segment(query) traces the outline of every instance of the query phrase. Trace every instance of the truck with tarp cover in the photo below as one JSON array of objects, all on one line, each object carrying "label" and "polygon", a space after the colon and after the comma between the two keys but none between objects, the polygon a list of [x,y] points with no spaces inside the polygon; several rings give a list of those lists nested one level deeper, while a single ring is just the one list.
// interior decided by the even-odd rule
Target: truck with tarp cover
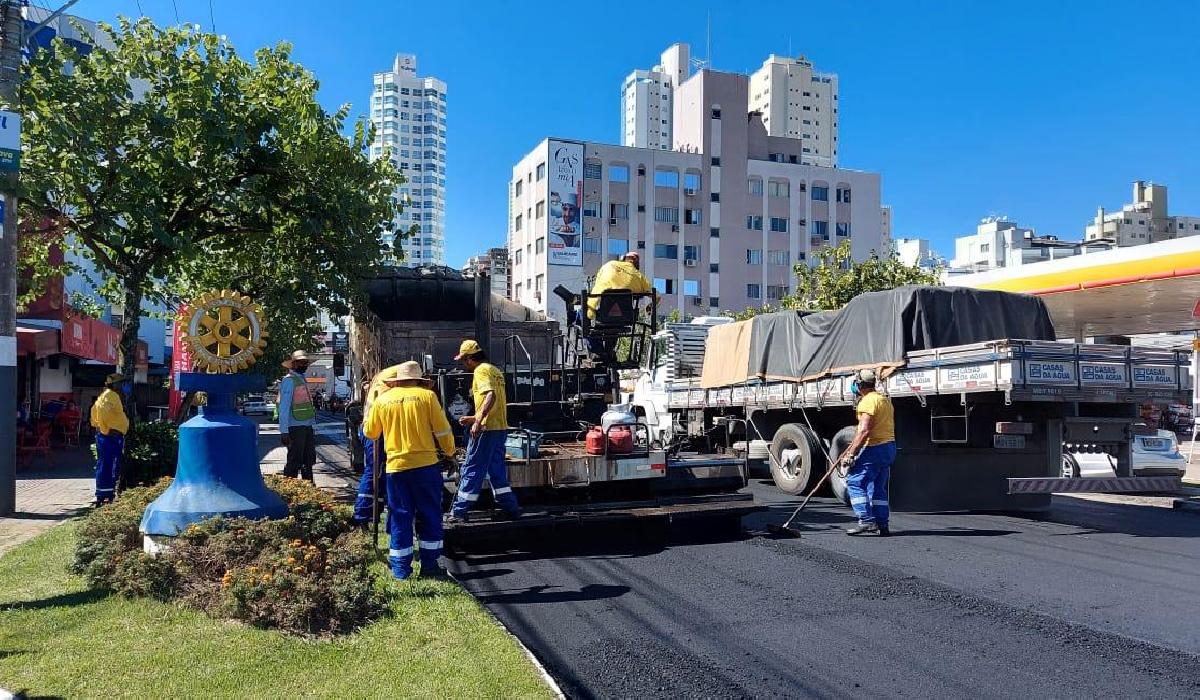
[{"label": "truck with tarp cover", "polygon": [[[1057,341],[1045,304],[1034,296],[950,287],[907,287],[860,295],[840,310],[812,313],[789,311],[763,314],[745,321],[711,318],[667,326],[657,334],[633,389],[633,400],[651,428],[651,439],[670,453],[712,449],[716,445],[766,443],[772,478],[779,489],[795,495],[811,487],[850,444],[856,425],[850,375],[860,369],[874,369],[880,378],[878,389],[894,401],[897,450],[889,500],[893,510],[923,511],[1045,508],[1054,492],[1145,492],[1178,490],[1182,474],[1177,471],[1134,477],[1131,471],[1131,443],[1149,429],[1138,421],[1138,406],[1145,401],[1187,401],[1191,390],[1188,352]],[[1102,452],[1114,457],[1114,478],[1079,478],[1064,469],[1064,452]],[[829,479],[834,494],[845,499],[845,475],[835,470]]]}]

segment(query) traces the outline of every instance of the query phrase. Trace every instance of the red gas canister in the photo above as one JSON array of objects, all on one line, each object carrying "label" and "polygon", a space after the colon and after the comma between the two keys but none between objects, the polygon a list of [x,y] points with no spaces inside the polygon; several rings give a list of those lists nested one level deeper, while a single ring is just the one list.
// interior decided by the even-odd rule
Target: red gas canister
[{"label": "red gas canister", "polygon": [[609,452],[617,454],[627,454],[633,452],[633,435],[632,430],[628,427],[619,425],[611,427],[608,435],[609,443]]},{"label": "red gas canister", "polygon": [[594,426],[587,434],[585,440],[585,449],[588,454],[597,455],[603,455],[605,452],[605,438],[602,429],[598,426]]}]

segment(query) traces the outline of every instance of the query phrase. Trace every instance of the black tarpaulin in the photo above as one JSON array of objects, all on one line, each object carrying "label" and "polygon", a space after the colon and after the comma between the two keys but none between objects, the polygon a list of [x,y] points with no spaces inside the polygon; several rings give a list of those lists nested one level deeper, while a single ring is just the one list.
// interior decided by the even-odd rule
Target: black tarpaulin
[{"label": "black tarpaulin", "polygon": [[840,310],[814,313],[780,312],[753,317],[747,365],[748,375],[768,379],[803,380],[865,368],[888,368],[902,365],[907,352],[1004,339],[1055,340],[1055,334],[1045,304],[1034,296],[968,288],[912,286],[859,295]]}]

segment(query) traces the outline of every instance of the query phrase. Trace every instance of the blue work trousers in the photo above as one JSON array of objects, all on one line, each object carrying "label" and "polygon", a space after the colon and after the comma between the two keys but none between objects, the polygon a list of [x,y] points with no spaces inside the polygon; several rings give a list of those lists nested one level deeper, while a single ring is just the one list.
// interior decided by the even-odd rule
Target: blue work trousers
[{"label": "blue work trousers", "polygon": [[485,477],[490,481],[494,498],[498,506],[510,514],[519,514],[519,507],[509,481],[505,459],[505,442],[507,438],[507,430],[483,430],[478,435],[469,439],[465,458],[461,468],[461,476],[456,497],[453,506],[453,514],[463,518],[479,498]]},{"label": "blue work trousers", "polygon": [[385,473],[388,511],[387,522],[390,540],[388,561],[393,575],[402,580],[411,576],[414,551],[414,521],[422,569],[427,572],[438,568],[443,543],[442,502],[443,481],[440,466],[436,465]]},{"label": "blue work trousers", "polygon": [[[358,523],[370,522],[373,514],[372,501],[375,491],[375,480],[385,467],[381,462],[377,464],[377,457],[383,457],[386,453],[382,448],[383,442],[382,438],[375,440],[366,439],[361,426],[358,431],[364,454],[364,470],[360,480],[354,507],[353,520]],[[379,489],[379,496],[384,496],[383,489]]]},{"label": "blue work trousers", "polygon": [[113,431],[108,435],[96,433],[96,443],[97,461],[95,467],[95,500],[100,504],[112,502],[115,497],[115,491],[119,475],[120,465],[120,459],[123,451],[124,437],[121,433]]},{"label": "blue work trousers", "polygon": [[858,517],[860,523],[887,526],[889,521],[888,487],[891,467],[896,457],[896,447],[894,441],[864,448],[847,474],[846,483],[851,506]]}]

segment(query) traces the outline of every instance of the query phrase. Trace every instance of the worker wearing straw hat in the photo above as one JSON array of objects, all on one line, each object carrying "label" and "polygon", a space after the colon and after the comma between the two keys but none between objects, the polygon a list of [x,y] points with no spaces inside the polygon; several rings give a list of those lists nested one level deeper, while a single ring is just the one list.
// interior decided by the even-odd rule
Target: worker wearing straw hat
[{"label": "worker wearing straw hat", "polygon": [[386,455],[385,477],[388,512],[387,522],[390,539],[388,560],[393,576],[402,581],[413,575],[414,541],[414,520],[421,566],[421,576],[439,578],[447,576],[439,563],[442,546],[442,473],[439,465],[441,457],[454,454],[454,439],[449,422],[437,396],[425,386],[420,365],[411,361],[397,365],[395,375],[382,380],[389,388],[378,396],[366,414],[363,430],[368,441],[383,438]]}]

